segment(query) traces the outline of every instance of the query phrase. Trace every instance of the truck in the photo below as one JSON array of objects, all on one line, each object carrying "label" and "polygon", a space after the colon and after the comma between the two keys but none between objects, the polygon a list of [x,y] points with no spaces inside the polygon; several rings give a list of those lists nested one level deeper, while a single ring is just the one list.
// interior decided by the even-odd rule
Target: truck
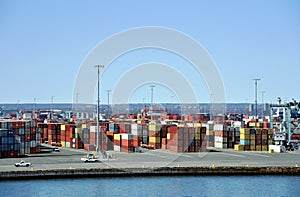
[{"label": "truck", "polygon": [[81,158],[81,161],[88,162],[99,162],[100,161],[99,156],[97,156],[91,153],[88,153],[86,156]]},{"label": "truck", "polygon": [[31,163],[27,162],[26,162],[23,160],[19,161],[21,162],[15,163],[15,167],[27,167],[31,166]]}]

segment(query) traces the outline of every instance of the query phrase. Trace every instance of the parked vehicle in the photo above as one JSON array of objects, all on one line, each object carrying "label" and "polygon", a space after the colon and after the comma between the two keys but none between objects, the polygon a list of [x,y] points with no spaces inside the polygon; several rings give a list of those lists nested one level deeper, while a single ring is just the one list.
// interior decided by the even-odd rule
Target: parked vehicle
[{"label": "parked vehicle", "polygon": [[100,161],[99,156],[95,156],[94,154],[90,153],[88,154],[84,157],[81,158],[81,161],[88,162],[96,162]]},{"label": "parked vehicle", "polygon": [[21,162],[15,163],[15,167],[27,167],[31,166],[31,163],[27,162],[26,162],[23,160],[19,161]]}]

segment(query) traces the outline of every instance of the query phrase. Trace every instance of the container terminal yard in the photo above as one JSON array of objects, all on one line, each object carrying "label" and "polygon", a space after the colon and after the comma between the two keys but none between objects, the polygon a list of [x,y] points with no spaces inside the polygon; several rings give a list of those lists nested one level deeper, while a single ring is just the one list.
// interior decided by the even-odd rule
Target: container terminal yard
[{"label": "container terminal yard", "polygon": [[[17,115],[11,114],[10,118],[4,118],[0,120],[0,158],[1,163],[0,167],[1,177],[10,178],[21,176],[39,176],[44,173],[67,175],[76,174],[76,168],[79,174],[122,174],[130,172],[130,174],[148,173],[152,169],[162,168],[156,173],[174,173],[179,171],[183,173],[203,173],[220,172],[235,173],[245,173],[250,172],[268,174],[277,173],[294,174],[299,175],[300,155],[298,148],[300,137],[300,131],[298,122],[300,117],[300,104],[295,101],[283,104],[279,100],[277,104],[270,104],[269,109],[269,115],[258,118],[251,116],[240,114],[212,115],[207,113],[186,115],[168,113],[166,110],[152,110],[145,107],[138,114],[112,114],[108,117],[102,119],[97,123],[97,119],[84,112],[71,113],[69,117],[58,114],[58,110],[22,111]],[[84,162],[80,159],[87,156],[87,154],[91,154],[101,162]],[[17,167],[13,165],[21,160],[31,163],[29,167]],[[87,169],[98,169],[99,171],[86,172]],[[115,169],[127,169],[120,172]],[[59,174],[56,170],[63,170]]]}]

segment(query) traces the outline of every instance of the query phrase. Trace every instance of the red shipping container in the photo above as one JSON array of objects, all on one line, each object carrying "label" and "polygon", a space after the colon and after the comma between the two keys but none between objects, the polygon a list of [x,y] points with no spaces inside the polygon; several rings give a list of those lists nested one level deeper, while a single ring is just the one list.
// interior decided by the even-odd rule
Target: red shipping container
[{"label": "red shipping container", "polygon": [[121,146],[121,141],[119,140],[114,140],[114,145],[119,146]]}]

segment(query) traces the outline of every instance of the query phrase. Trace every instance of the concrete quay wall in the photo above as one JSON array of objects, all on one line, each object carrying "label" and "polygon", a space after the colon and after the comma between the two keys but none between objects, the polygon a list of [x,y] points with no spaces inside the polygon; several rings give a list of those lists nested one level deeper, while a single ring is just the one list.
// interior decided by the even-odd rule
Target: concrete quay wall
[{"label": "concrete quay wall", "polygon": [[64,178],[78,178],[101,177],[105,177],[140,176],[211,176],[215,175],[219,176],[232,175],[285,175],[300,176],[300,167],[217,167],[211,166],[213,167],[173,167],[151,168],[125,168],[87,169],[68,169],[46,170],[35,170],[33,169],[25,171],[12,171],[0,172],[0,177],[2,181],[7,180],[34,179],[41,179]]}]

